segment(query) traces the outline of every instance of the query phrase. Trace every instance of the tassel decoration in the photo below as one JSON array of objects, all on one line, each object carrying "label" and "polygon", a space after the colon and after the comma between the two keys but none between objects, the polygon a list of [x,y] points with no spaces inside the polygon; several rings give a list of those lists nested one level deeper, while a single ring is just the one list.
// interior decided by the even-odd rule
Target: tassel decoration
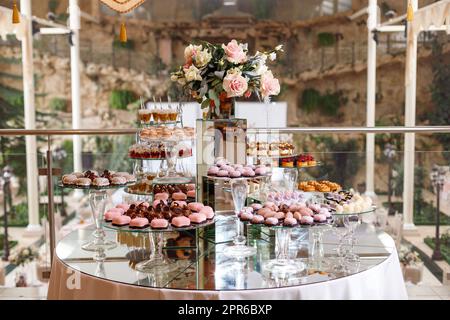
[{"label": "tassel decoration", "polygon": [[19,11],[17,7],[16,1],[14,1],[13,6],[12,23],[15,24],[19,24],[20,22],[20,15]]},{"label": "tassel decoration", "polygon": [[408,5],[407,10],[406,20],[409,22],[413,21],[414,11],[412,6],[411,1],[408,1]]},{"label": "tassel decoration", "polygon": [[120,29],[120,34],[119,36],[120,42],[125,43],[127,42],[127,32],[126,28],[125,23],[122,23]]}]

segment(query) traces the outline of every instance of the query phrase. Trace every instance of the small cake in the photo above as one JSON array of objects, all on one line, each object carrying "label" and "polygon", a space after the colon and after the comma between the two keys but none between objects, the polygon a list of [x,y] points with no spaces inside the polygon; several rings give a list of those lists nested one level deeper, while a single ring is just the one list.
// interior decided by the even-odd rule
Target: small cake
[{"label": "small cake", "polygon": [[111,178],[111,184],[116,185],[123,185],[127,183],[126,178],[121,176],[119,176]]},{"label": "small cake", "polygon": [[87,178],[78,178],[76,181],[76,185],[78,186],[82,186],[87,187],[91,185],[91,179]]},{"label": "small cake", "polygon": [[160,219],[156,218],[158,219],[153,219],[150,224],[150,226],[154,229],[166,229],[168,226],[169,225],[168,220],[164,219]]},{"label": "small cake", "polygon": [[264,217],[260,215],[254,215],[251,221],[251,223],[256,224],[260,224],[264,223]]},{"label": "small cake", "polygon": [[124,212],[128,210],[130,206],[128,204],[122,203],[124,204],[120,204],[116,205],[116,208],[120,208],[123,209]]},{"label": "small cake", "polygon": [[261,209],[262,207],[262,205],[258,203],[255,203],[251,204],[251,207],[255,210],[253,211],[257,211]]},{"label": "small cake", "polygon": [[281,212],[275,212],[274,216],[273,217],[277,218],[279,220],[283,220],[285,217],[285,213]]},{"label": "small cake", "polygon": [[198,212],[196,212],[189,215],[189,220],[194,224],[199,224],[203,223],[207,220],[206,215],[203,214]]},{"label": "small cake", "polygon": [[207,175],[212,176],[216,176],[218,173],[220,169],[218,167],[214,166],[212,167],[210,167],[207,172]]},{"label": "small cake", "polygon": [[204,205],[201,203],[197,202],[193,202],[188,204],[188,209],[192,211],[199,212],[203,207],[204,209]]},{"label": "small cake", "polygon": [[314,223],[314,219],[310,216],[302,216],[300,220],[300,223],[303,225],[310,225]]},{"label": "small cake", "polygon": [[242,212],[240,215],[240,219],[243,221],[251,221],[253,219],[254,215],[252,213],[246,212]]},{"label": "small cake", "polygon": [[255,174],[258,175],[262,176],[267,174],[267,169],[264,167],[259,167],[255,169]]},{"label": "small cake", "polygon": [[113,219],[122,215],[122,213],[117,211],[112,211],[111,210],[107,211],[104,215],[104,220],[108,222],[111,222]]},{"label": "small cake", "polygon": [[258,214],[259,214],[265,217],[268,214],[273,212],[274,211],[269,208],[265,208],[267,207],[263,208],[259,210],[258,209]]},{"label": "small cake", "polygon": [[241,172],[237,171],[238,170],[234,170],[229,173],[230,175],[230,177],[235,178],[241,177]]},{"label": "small cake", "polygon": [[229,176],[229,172],[226,170],[219,170],[217,174],[218,177],[227,177]]},{"label": "small cake", "polygon": [[121,214],[125,214],[123,213],[126,211],[121,208],[112,208],[107,211],[116,212],[117,212]]},{"label": "small cake", "polygon": [[313,211],[309,208],[305,207],[303,209],[302,207],[299,211],[302,216],[311,216],[313,215]]},{"label": "small cake", "polygon": [[190,198],[196,198],[196,191],[194,190],[188,190],[187,193],[187,197]]},{"label": "small cake", "polygon": [[63,175],[62,179],[62,183],[68,185],[72,185],[76,184],[76,180],[79,178],[76,175],[72,174],[65,174],[67,175]]},{"label": "small cake", "polygon": [[265,220],[265,224],[269,226],[273,226],[277,225],[279,221],[278,220],[278,219],[274,217],[270,217],[266,219]]},{"label": "small cake", "polygon": [[93,185],[98,187],[103,186],[108,186],[109,184],[109,180],[107,178],[103,178],[99,177],[97,178],[95,178],[92,182]]},{"label": "small cake", "polygon": [[[154,195],[154,200],[160,200],[167,201],[169,197],[169,194],[165,192],[161,193],[158,193]],[[179,199],[182,200],[186,200],[184,199]],[[176,200],[175,198],[174,200]]]},{"label": "small cake", "polygon": [[187,199],[187,195],[185,193],[181,192],[176,192],[172,194],[172,199],[175,200],[181,200],[183,201]]},{"label": "small cake", "polygon": [[113,218],[112,223],[113,225],[118,226],[124,226],[129,224],[131,220],[132,219],[128,216],[124,215],[120,215]]},{"label": "small cake", "polygon": [[213,208],[209,206],[204,206],[199,212],[200,214],[204,214],[208,220],[210,220],[215,216]]},{"label": "small cake", "polygon": [[162,204],[166,205],[167,203],[167,201],[163,200],[154,200],[152,206],[154,207],[152,208],[156,208],[159,204],[163,203]]},{"label": "small cake", "polygon": [[253,177],[257,174],[254,173],[256,172],[251,169],[248,169],[244,168],[244,172],[242,174],[243,176],[248,177]]},{"label": "small cake", "polygon": [[327,218],[324,214],[315,214],[313,218],[315,222],[326,222]]},{"label": "small cake", "polygon": [[71,174],[71,175],[75,175],[77,178],[81,178],[84,177],[84,173],[80,172],[74,172],[72,173]]},{"label": "small cake", "polygon": [[292,227],[297,225],[297,221],[296,219],[292,217],[289,217],[284,219],[283,225],[288,226],[292,226]]},{"label": "small cake", "polygon": [[178,217],[174,217],[171,222],[172,226],[176,227],[177,228],[186,227],[190,226],[190,219],[184,216],[176,216]]},{"label": "small cake", "polygon": [[[149,223],[148,219],[143,217],[137,217],[133,219],[132,219],[129,224],[130,228],[138,228],[136,229],[144,228],[148,227]],[[155,218],[154,220],[156,220]]]}]

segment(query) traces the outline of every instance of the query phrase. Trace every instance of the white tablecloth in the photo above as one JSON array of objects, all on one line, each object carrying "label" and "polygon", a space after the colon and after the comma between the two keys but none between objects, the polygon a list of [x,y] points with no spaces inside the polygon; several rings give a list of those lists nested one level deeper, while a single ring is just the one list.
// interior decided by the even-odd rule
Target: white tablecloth
[{"label": "white tablecloth", "polygon": [[272,299],[285,299],[290,300],[305,299],[407,299],[407,294],[397,254],[395,249],[388,258],[378,265],[368,270],[346,277],[323,282],[285,288],[278,288],[259,290],[227,291],[209,291],[162,289],[157,289],[130,285],[102,279],[77,272],[77,273],[56,257],[53,264],[48,294],[48,299],[68,299],[72,300],[89,299],[105,299],[109,300],[118,299],[174,299],[179,300],[186,299],[232,299],[236,300],[243,299],[251,300]]}]

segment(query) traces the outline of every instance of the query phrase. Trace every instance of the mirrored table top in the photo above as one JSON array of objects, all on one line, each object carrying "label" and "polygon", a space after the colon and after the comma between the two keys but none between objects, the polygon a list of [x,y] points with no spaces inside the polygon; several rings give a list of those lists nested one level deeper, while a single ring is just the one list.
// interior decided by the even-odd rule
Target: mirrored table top
[{"label": "mirrored table top", "polygon": [[293,275],[281,278],[266,273],[262,268],[263,263],[275,257],[274,231],[263,226],[255,228],[247,229],[248,243],[257,249],[256,255],[239,263],[223,254],[224,248],[229,245],[235,233],[235,223],[229,219],[219,219],[215,225],[203,229],[181,232],[164,232],[165,242],[164,254],[178,265],[174,272],[144,273],[135,270],[136,264],[147,259],[150,255],[149,244],[149,234],[120,232],[105,229],[107,238],[118,242],[118,246],[106,252],[106,258],[97,261],[93,258],[95,253],[82,250],[81,245],[90,240],[93,227],[73,231],[59,242],[56,249],[56,255],[67,266],[88,275],[125,284],[157,288],[196,290],[235,290],[264,289],[303,285],[324,281],[328,281],[362,272],[374,267],[385,261],[395,250],[395,244],[392,238],[384,232],[375,230],[373,226],[363,223],[356,230],[356,244],[354,249],[361,259],[359,265],[350,265],[346,274],[337,274],[333,272],[333,265],[337,264],[336,251],[338,240],[330,228],[324,228],[323,237],[323,256],[312,255],[312,229],[302,228],[293,228],[289,250],[290,258],[304,264],[305,270]]}]

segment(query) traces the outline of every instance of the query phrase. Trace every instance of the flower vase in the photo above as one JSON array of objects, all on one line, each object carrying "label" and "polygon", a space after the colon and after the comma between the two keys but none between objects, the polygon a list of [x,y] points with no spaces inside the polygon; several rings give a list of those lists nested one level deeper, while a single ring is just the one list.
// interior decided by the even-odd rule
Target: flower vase
[{"label": "flower vase", "polygon": [[233,98],[229,98],[221,96],[219,99],[219,103],[220,103],[218,107],[216,107],[214,100],[211,100],[208,113],[207,116],[207,120],[224,119],[230,119],[234,118],[235,112],[235,99]]}]

